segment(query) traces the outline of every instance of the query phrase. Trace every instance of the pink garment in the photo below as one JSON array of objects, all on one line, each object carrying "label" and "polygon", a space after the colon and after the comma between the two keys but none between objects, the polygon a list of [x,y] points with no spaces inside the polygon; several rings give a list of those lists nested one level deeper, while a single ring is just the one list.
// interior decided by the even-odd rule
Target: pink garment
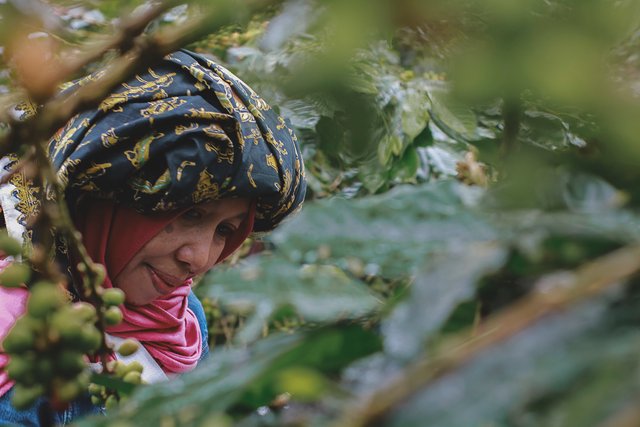
[{"label": "pink garment", "polygon": [[[0,343],[2,342],[18,318],[25,312],[28,293],[27,288],[6,288],[0,285]],[[9,357],[4,352],[0,350],[0,396],[4,395],[14,384],[9,378],[5,368],[9,361]],[[4,270],[11,262],[5,259],[0,259],[0,271]]]}]

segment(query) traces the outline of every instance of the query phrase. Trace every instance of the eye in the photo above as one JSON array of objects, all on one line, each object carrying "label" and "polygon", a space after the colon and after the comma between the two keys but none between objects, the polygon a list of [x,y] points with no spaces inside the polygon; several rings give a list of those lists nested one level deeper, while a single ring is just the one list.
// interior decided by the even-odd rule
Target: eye
[{"label": "eye", "polygon": [[184,219],[191,220],[195,221],[200,220],[204,217],[204,213],[201,209],[193,208],[183,213],[182,216]]},{"label": "eye", "polygon": [[219,225],[216,231],[217,235],[225,239],[230,237],[231,236],[236,232],[237,228],[237,227],[232,224],[226,223],[224,223]]}]

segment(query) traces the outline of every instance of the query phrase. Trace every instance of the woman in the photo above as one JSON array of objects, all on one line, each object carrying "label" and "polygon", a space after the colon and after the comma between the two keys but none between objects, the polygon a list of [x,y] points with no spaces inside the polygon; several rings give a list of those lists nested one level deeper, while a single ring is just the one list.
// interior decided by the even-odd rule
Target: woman
[{"label": "woman", "polygon": [[[107,330],[113,341],[135,337],[142,345],[142,357],[149,358],[148,380],[152,381],[191,370],[206,353],[206,325],[200,304],[190,291],[192,280],[232,253],[252,231],[270,231],[302,203],[305,190],[303,165],[296,139],[283,120],[253,91],[224,68],[201,56],[183,50],[167,56],[162,62],[118,88],[94,110],[77,115],[49,141],[50,158],[66,191],[66,200],[90,257],[106,266],[105,287],[116,287],[125,292],[124,322]],[[0,198],[9,234],[30,240],[30,231],[23,226],[37,208],[28,184],[17,174],[6,187],[0,188]],[[7,365],[7,356],[0,354],[0,423],[37,424],[38,407],[47,403],[41,400],[28,411],[18,411],[10,406],[11,382],[1,368]],[[5,336],[12,323],[24,311],[26,291],[0,288],[0,339]],[[96,410],[85,400],[78,400],[67,411],[57,414],[56,423],[66,423],[79,414]],[[73,263],[62,247],[59,259],[74,278]],[[73,86],[85,84],[86,78]]]}]

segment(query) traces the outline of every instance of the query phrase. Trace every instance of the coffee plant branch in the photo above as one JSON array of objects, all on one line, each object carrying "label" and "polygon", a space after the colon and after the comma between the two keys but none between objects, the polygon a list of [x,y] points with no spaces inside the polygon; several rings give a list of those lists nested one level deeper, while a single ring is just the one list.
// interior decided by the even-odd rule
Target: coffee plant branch
[{"label": "coffee plant branch", "polygon": [[588,298],[598,295],[640,271],[640,245],[630,245],[583,265],[574,271],[551,274],[540,279],[536,284],[535,291],[504,311],[489,318],[478,326],[474,338],[469,340],[468,335],[458,335],[448,340],[436,351],[436,355],[424,358],[406,368],[401,374],[383,383],[380,388],[346,406],[334,427],[359,427],[369,425],[386,414],[391,409],[433,381],[469,362],[483,351],[518,334],[543,318]]}]

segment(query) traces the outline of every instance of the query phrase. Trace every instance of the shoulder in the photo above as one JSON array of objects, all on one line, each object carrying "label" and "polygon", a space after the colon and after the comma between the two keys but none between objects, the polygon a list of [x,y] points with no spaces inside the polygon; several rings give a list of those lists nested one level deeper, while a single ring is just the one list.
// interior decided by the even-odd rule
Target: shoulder
[{"label": "shoulder", "polygon": [[200,329],[202,341],[202,355],[200,359],[201,360],[205,359],[209,353],[208,338],[208,328],[206,316],[202,304],[196,295],[191,290],[188,296],[188,307],[195,315]]}]

